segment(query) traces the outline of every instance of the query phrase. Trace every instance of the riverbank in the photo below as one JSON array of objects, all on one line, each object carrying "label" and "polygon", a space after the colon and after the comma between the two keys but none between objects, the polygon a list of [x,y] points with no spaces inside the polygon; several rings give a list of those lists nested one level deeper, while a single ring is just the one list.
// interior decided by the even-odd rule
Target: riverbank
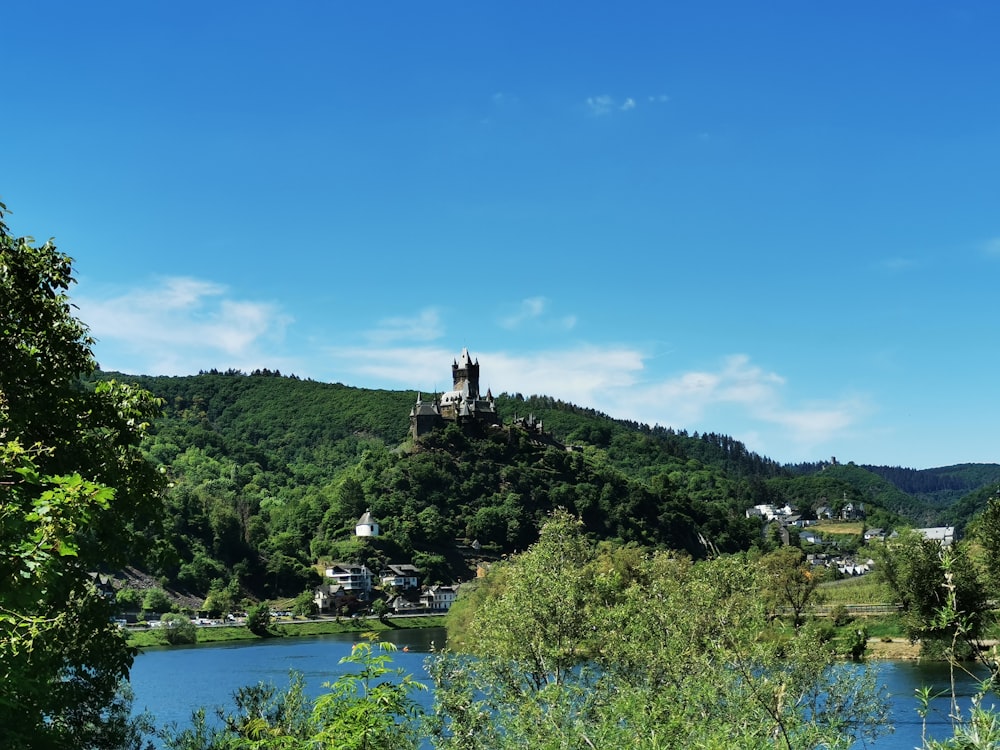
[{"label": "riverbank", "polygon": [[892,661],[901,661],[920,660],[921,643],[914,643],[905,638],[870,638],[867,645],[866,658],[877,660]]},{"label": "riverbank", "polygon": [[[407,629],[440,628],[445,626],[445,615],[416,615],[403,617],[389,618],[383,623],[377,617],[363,618],[284,618],[271,623],[267,636],[258,636],[242,625],[224,625],[197,628],[197,643],[217,643],[235,641],[249,641],[346,633],[386,632]],[[128,645],[139,648],[156,647],[168,647],[164,632],[159,629],[129,630],[127,641]]]}]

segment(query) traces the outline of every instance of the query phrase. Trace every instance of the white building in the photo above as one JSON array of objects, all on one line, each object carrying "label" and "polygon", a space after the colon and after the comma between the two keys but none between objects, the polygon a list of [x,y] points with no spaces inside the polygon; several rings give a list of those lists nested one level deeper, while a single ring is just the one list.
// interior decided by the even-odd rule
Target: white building
[{"label": "white building", "polygon": [[353,592],[357,594],[367,594],[371,592],[373,578],[371,573],[365,565],[335,563],[325,569],[325,578],[332,579],[334,587],[340,586],[345,592]]},{"label": "white building", "polygon": [[427,588],[421,596],[421,604],[428,609],[444,610],[448,610],[457,597],[457,586],[434,585]]},{"label": "white building", "polygon": [[928,527],[915,529],[915,531],[930,540],[939,542],[942,547],[949,547],[955,540],[955,527],[951,526],[945,526],[943,527]]},{"label": "white building", "polygon": [[357,522],[356,527],[356,537],[375,537],[379,536],[379,527],[369,510],[365,512]]},{"label": "white building", "polygon": [[419,585],[419,569],[410,564],[390,564],[380,573],[381,581],[383,587],[399,590],[416,589]]}]

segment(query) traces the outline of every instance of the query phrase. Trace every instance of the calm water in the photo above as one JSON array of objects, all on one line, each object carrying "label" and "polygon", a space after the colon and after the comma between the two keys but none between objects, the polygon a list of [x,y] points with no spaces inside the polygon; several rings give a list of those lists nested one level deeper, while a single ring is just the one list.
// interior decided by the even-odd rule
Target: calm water
[{"label": "calm water", "polygon": [[[334,680],[354,665],[339,665],[338,661],[348,653],[359,637],[350,633],[306,638],[275,639],[264,643],[209,645],[167,649],[151,649],[137,657],[132,672],[136,709],[148,708],[161,726],[173,722],[181,726],[189,724],[192,709],[203,706],[211,710],[218,706],[232,708],[231,695],[241,686],[269,682],[280,688],[287,686],[290,670],[302,672],[310,695],[321,694],[323,683]],[[879,676],[892,696],[894,733],[879,739],[871,746],[879,750],[912,750],[921,744],[921,720],[916,711],[915,689],[926,684],[937,692],[949,690],[949,675],[945,665],[923,665],[910,662],[878,663]],[[442,629],[412,629],[379,634],[381,638],[394,642],[401,649],[394,655],[393,664],[427,683],[423,662],[433,643],[443,645],[446,636]],[[950,700],[943,698],[934,702],[934,711],[928,719],[928,734],[940,738],[948,735]],[[962,708],[966,708],[973,689],[971,679],[961,684]],[[431,697],[428,690],[414,696],[428,708]]]},{"label": "calm water", "polygon": [[[359,634],[346,633],[302,638],[278,638],[264,642],[201,645],[147,650],[136,658],[131,674],[135,710],[148,709],[155,717],[158,725],[176,724],[181,727],[189,724],[192,711],[205,706],[211,715],[215,707],[233,708],[231,695],[240,687],[265,682],[283,688],[288,686],[290,671],[300,672],[304,676],[307,692],[314,696],[323,692],[323,683],[335,681],[339,675],[358,669],[356,664],[338,664],[341,658],[350,654],[352,645],[360,640]],[[399,649],[393,656],[393,664],[429,685],[423,663],[434,644],[444,645],[445,629],[428,628],[381,632],[378,638],[394,643]],[[428,708],[431,701],[428,690],[413,695]]]}]

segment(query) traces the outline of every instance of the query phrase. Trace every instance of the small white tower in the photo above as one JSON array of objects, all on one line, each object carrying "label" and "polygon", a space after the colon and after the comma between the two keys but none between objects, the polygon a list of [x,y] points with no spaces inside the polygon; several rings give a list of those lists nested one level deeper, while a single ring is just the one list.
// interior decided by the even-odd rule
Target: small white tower
[{"label": "small white tower", "polygon": [[376,537],[380,534],[378,524],[374,519],[369,509],[362,516],[357,522],[356,527],[356,537]]}]

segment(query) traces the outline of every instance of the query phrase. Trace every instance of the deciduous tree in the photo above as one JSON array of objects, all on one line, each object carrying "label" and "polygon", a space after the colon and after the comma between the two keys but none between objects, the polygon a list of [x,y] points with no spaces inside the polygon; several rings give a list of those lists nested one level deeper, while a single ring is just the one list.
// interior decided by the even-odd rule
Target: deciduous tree
[{"label": "deciduous tree", "polygon": [[118,692],[134,658],[119,628],[110,621],[114,606],[95,589],[89,573],[103,566],[124,566],[134,552],[138,532],[155,522],[159,486],[156,474],[138,448],[158,405],[146,392],[109,381],[90,389],[79,380],[96,368],[86,327],[74,316],[67,292],[73,281],[72,260],[49,242],[37,247],[32,239],[13,237],[2,220],[6,208],[0,204],[0,685],[0,746],[23,748],[111,748],[129,741],[130,726],[113,707],[122,705]]},{"label": "deciduous tree", "polygon": [[[876,550],[876,574],[886,583],[903,610],[908,633],[912,639],[921,641],[923,651],[929,655],[954,646],[956,633],[960,635],[958,641],[969,656],[978,651],[977,641],[981,637],[989,612],[985,589],[967,543],[957,543],[947,550],[938,542],[911,531],[902,534],[895,540]],[[948,604],[950,596],[953,609],[962,614],[962,627],[958,633],[954,620],[942,620],[940,614]]]},{"label": "deciduous tree", "polygon": [[606,550],[596,555],[577,521],[561,511],[546,524],[536,545],[496,571],[502,579],[494,590],[488,582],[477,598],[469,629],[472,656],[445,652],[431,659],[430,672],[437,691],[432,727],[436,747],[452,750],[491,750],[526,747],[581,748],[612,747],[650,748],[694,747],[761,748],[848,747],[856,738],[873,736],[883,729],[887,705],[868,670],[840,670],[833,654],[808,627],[781,638],[761,637],[768,627],[767,578],[761,566],[742,555],[699,562],[661,551],[638,556],[631,550],[620,560]]},{"label": "deciduous tree", "polygon": [[785,612],[791,615],[794,627],[798,629],[803,623],[805,615],[816,598],[816,592],[818,581],[810,568],[805,562],[805,556],[801,549],[793,547],[781,547],[761,558],[761,562],[766,578],[765,598],[772,606],[772,615],[780,615]]}]

